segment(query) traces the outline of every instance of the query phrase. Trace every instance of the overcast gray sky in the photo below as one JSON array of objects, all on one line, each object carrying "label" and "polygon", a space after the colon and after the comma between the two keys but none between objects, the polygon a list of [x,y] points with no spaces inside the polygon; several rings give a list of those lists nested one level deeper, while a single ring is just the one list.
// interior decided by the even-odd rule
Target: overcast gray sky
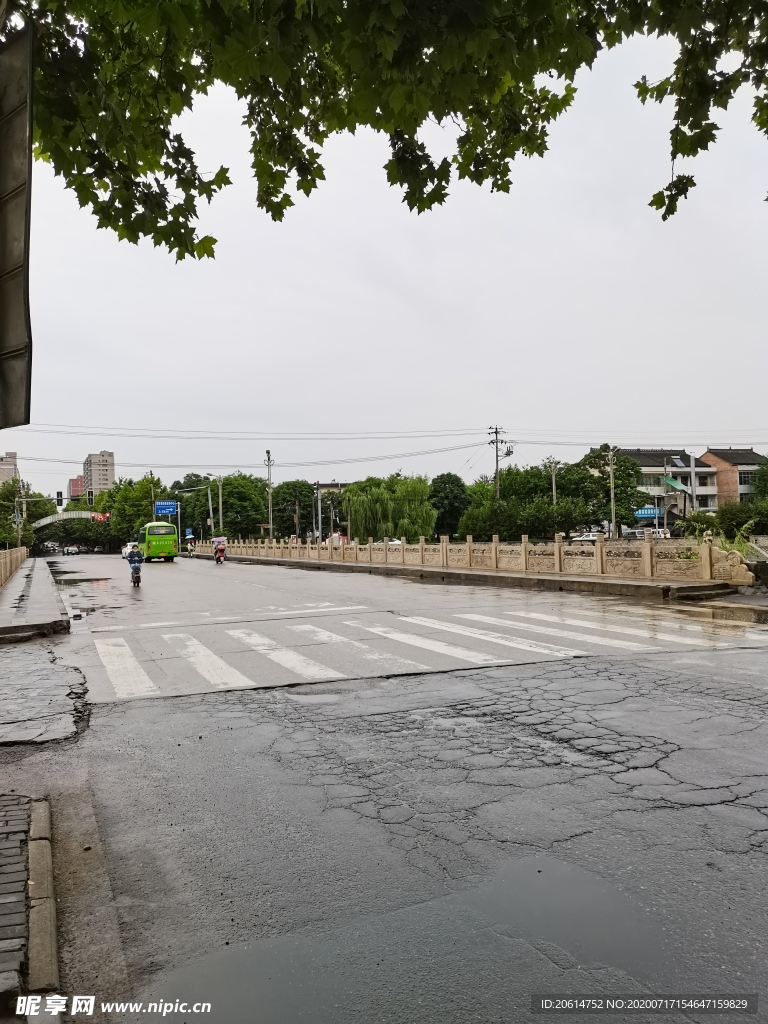
[{"label": "overcast gray sky", "polygon": [[[20,452],[22,475],[45,493],[62,489],[89,451],[115,450],[119,475],[136,477],[153,466],[169,482],[189,468],[218,471],[261,466],[267,446],[276,460],[275,478],[354,479],[371,473],[456,471],[469,480],[492,469],[493,451],[484,446],[407,458],[404,453],[481,443],[483,429],[498,422],[517,443],[514,462],[535,463],[550,454],[573,461],[592,443],[678,445],[699,451],[709,444],[752,444],[767,452],[765,295],[768,144],[751,125],[749,97],[742,95],[726,117],[718,144],[694,164],[699,187],[666,225],[646,203],[669,179],[670,108],[640,105],[631,86],[643,73],[661,78],[675,55],[669,44],[637,40],[599,58],[593,71],[579,77],[576,104],[553,129],[550,152],[543,160],[520,161],[509,196],[457,182],[445,207],[420,216],[409,212],[385,179],[386,140],[365,132],[336,139],[325,149],[326,182],[276,225],[255,208],[247,139],[235,98],[223,89],[200,101],[185,125],[204,170],[229,165],[234,182],[203,214],[203,228],[218,237],[217,260],[179,263],[147,242],[133,247],[102,230],[42,164],[35,166],[32,233],[33,427],[2,432],[0,449]],[[107,435],[112,427],[262,435],[249,440],[155,440]],[[460,437],[289,441],[286,434],[464,431],[480,431]],[[435,127],[429,141],[437,151],[450,145],[450,134]],[[401,455],[388,461],[348,464],[339,461],[385,454]],[[87,425],[88,430],[57,434],[51,424]],[[297,462],[328,462],[322,467],[291,468]]]}]

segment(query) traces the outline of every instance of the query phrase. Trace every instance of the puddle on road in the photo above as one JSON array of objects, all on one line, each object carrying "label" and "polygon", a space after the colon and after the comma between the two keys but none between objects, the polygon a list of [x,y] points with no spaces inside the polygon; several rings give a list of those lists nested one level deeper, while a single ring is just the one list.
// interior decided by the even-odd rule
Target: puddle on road
[{"label": "puddle on road", "polygon": [[[348,1022],[440,1020],[443,1024],[464,1024],[468,1020],[510,1020],[530,1013],[530,995],[536,991],[557,989],[561,968],[583,966],[579,990],[602,990],[599,973],[591,977],[588,971],[615,968],[610,980],[615,986],[618,970],[627,976],[623,991],[637,988],[629,979],[667,989],[675,976],[674,945],[670,936],[616,886],[581,868],[544,856],[509,861],[494,877],[479,886],[401,910],[363,917],[324,935],[299,934],[263,940],[248,946],[225,950],[156,979],[140,996],[146,1003],[154,999],[211,1002],[210,1024],[247,1020],[256,1024],[344,1024]],[[142,1014],[141,1021],[159,1021],[162,1017]]]}]

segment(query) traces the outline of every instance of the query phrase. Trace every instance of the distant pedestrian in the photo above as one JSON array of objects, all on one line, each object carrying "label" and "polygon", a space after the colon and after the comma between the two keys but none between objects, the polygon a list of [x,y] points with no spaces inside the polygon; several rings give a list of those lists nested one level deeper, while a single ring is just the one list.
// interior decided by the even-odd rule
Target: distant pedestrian
[{"label": "distant pedestrian", "polygon": [[191,558],[194,556],[195,551],[194,538],[189,538],[187,543],[187,547],[188,557]]}]

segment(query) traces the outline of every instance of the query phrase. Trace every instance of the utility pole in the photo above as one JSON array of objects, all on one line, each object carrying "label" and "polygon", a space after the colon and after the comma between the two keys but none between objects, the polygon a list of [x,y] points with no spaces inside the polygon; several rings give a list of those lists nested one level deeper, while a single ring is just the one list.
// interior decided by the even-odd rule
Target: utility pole
[{"label": "utility pole", "polygon": [[609,449],[608,456],[610,488],[611,514],[611,538],[615,541],[617,538],[616,508],[615,495],[615,479],[614,475],[615,469],[615,457],[618,449],[614,447]]},{"label": "utility pole", "polygon": [[223,479],[220,475],[217,479],[219,491],[219,525],[220,535],[223,535],[223,493],[222,495],[223,487]]},{"label": "utility pole", "polygon": [[215,522],[213,514],[212,499],[210,484],[207,488],[209,509],[209,513],[212,535],[213,538],[215,531]]},{"label": "utility pole", "polygon": [[296,532],[297,544],[300,539],[300,521],[299,502],[299,498],[298,485],[296,485],[295,490],[295,514]]},{"label": "utility pole", "polygon": [[495,486],[494,491],[495,499],[499,501],[500,493],[499,468],[500,459],[507,458],[513,454],[513,445],[507,444],[505,450],[500,453],[500,445],[504,443],[503,438],[504,430],[498,426],[490,426],[488,432],[493,439],[487,443],[495,449]]},{"label": "utility pole", "polygon": [[555,531],[557,527],[556,507],[557,503],[556,474],[557,470],[561,464],[558,460],[551,457],[544,461],[543,466],[550,471],[551,475],[552,487],[553,513],[553,518],[555,522]]},{"label": "utility pole", "polygon": [[312,535],[314,540],[317,541],[316,510],[314,497],[313,493],[312,508]]},{"label": "utility pole", "polygon": [[321,493],[320,484],[319,480],[316,484],[317,494],[317,503],[318,525],[318,544],[322,543],[322,512]]},{"label": "utility pole", "polygon": [[668,490],[667,477],[668,472],[667,467],[667,460],[665,456],[664,463],[664,483],[663,506],[663,524],[665,531],[667,527],[668,515],[668,505],[667,494]]},{"label": "utility pole", "polygon": [[275,463],[271,456],[270,450],[266,450],[266,455],[267,457],[264,463],[267,468],[268,478],[268,507],[269,535],[272,539],[273,534],[272,492],[271,471]]}]

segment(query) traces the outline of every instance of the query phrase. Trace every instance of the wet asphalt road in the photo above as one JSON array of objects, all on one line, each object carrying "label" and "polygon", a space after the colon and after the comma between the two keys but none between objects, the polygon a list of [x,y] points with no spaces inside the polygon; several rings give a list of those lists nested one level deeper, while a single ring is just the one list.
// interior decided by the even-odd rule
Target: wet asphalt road
[{"label": "wet asphalt road", "polygon": [[[501,1022],[529,1019],[531,993],[766,993],[766,921],[768,634],[758,625],[710,622],[704,612],[637,606],[615,599],[414,584],[406,581],[198,562],[147,567],[140,597],[126,587],[124,562],[95,556],[58,565],[91,582],[66,585],[68,603],[84,610],[73,635],[26,647],[84,680],[91,716],[77,737],[57,744],[3,750],[0,774],[5,787],[52,794],[64,989],[108,999],[210,1000],[209,1022]],[[662,1019],[734,1020],[693,1014]],[[126,1011],[110,1019],[154,1019]]]}]

